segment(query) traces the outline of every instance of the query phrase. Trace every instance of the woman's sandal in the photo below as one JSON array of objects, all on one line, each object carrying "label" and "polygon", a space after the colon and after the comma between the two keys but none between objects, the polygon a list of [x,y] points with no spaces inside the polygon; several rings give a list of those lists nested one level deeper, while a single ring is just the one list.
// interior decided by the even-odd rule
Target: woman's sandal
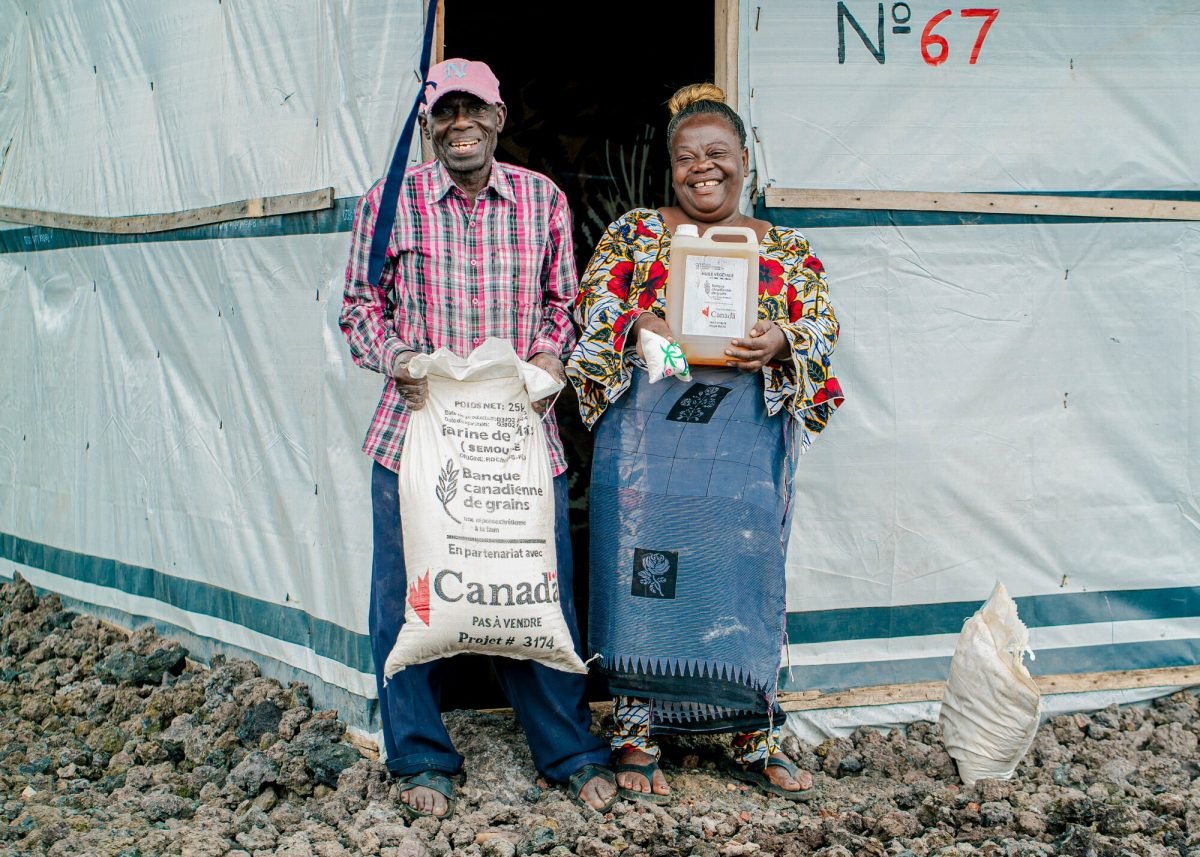
[{"label": "woman's sandal", "polygon": [[603,813],[608,811],[616,802],[618,796],[616,792],[599,808],[594,807],[581,797],[582,791],[588,782],[597,777],[615,786],[616,780],[613,771],[606,767],[594,764],[585,764],[569,777],[567,785],[570,798],[580,807],[590,809]]},{"label": "woman's sandal", "polygon": [[775,784],[766,774],[767,767],[779,767],[786,771],[793,779],[797,779],[798,767],[791,762],[780,758],[768,757],[746,765],[730,762],[729,773],[736,779],[753,784],[767,793],[794,801],[808,801],[813,797],[814,791],[811,786],[807,789],[789,790]]},{"label": "woman's sandal", "polygon": [[427,770],[411,775],[397,777],[401,783],[400,794],[404,793],[418,787],[424,787],[440,794],[447,800],[447,809],[444,814],[438,815],[431,812],[420,811],[403,801],[399,801],[399,808],[408,821],[412,822],[419,818],[430,817],[443,821],[452,817],[457,802],[454,793],[455,779],[444,772],[435,770]]},{"label": "woman's sandal", "polygon": [[617,774],[627,772],[639,774],[645,778],[651,790],[646,792],[631,789],[618,785],[618,796],[623,798],[648,802],[658,805],[665,805],[671,801],[671,794],[659,794],[652,791],[654,779],[653,774],[661,770],[658,765],[656,759],[646,764],[620,763],[615,765],[614,770]]}]

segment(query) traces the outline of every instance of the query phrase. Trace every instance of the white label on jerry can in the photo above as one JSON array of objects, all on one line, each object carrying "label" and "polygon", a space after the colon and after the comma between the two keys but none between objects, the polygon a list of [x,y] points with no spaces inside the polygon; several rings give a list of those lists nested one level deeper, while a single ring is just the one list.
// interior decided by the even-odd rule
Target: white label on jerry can
[{"label": "white label on jerry can", "polygon": [[690,255],[686,259],[682,321],[682,336],[711,336],[739,338],[746,334],[750,326],[746,315],[747,260],[743,258],[714,256]]}]

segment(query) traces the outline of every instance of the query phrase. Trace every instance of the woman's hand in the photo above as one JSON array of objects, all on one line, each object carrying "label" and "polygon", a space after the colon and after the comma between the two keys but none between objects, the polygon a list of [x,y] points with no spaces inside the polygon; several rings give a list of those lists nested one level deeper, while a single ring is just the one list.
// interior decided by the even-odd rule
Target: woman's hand
[{"label": "woman's hand", "polygon": [[732,340],[731,347],[726,349],[725,353],[728,358],[726,365],[748,371],[757,371],[769,362],[786,354],[789,347],[787,338],[781,329],[772,321],[759,319],[751,330],[746,338]]},{"label": "woman's hand", "polygon": [[632,327],[630,334],[633,338],[636,345],[638,355],[644,360],[646,359],[641,347],[640,333],[643,329],[648,330],[666,339],[670,342],[675,342],[676,338],[664,319],[660,318],[657,314],[647,311],[640,315]]}]

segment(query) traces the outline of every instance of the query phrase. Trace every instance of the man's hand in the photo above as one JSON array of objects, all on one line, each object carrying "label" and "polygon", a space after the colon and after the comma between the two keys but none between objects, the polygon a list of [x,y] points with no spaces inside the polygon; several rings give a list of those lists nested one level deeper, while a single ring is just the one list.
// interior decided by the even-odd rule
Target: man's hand
[{"label": "man's hand", "polygon": [[[559,383],[564,383],[566,379],[562,361],[557,357],[547,352],[540,352],[530,357],[528,362],[546,372]],[[554,395],[532,403],[532,407],[536,413],[541,414],[547,409],[554,400]]]},{"label": "man's hand", "polygon": [[772,360],[782,356],[788,350],[788,340],[782,330],[772,321],[761,319],[756,322],[746,338],[732,340],[731,347],[724,350],[727,357],[726,365],[748,371],[756,371]]},{"label": "man's hand", "polygon": [[398,357],[393,365],[392,374],[398,390],[411,411],[418,411],[425,405],[428,391],[428,381],[424,378],[413,378],[408,370],[408,363],[417,353],[409,351],[402,354]]},{"label": "man's hand", "polygon": [[644,361],[645,357],[641,347],[640,332],[645,328],[671,342],[677,341],[666,321],[653,312],[645,312],[637,318],[632,328],[630,334],[634,339],[639,357]]}]

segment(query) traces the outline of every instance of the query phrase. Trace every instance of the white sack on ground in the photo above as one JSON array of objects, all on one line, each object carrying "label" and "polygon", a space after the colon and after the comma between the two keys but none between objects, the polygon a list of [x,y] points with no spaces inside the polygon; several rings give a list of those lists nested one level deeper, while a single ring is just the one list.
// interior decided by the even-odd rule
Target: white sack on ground
[{"label": "white sack on ground", "polygon": [[1028,648],[1029,634],[1003,584],[997,582],[987,602],[964,624],[951,663],[940,711],[940,721],[948,754],[956,761],[960,777],[967,786],[982,778],[1008,779],[1033,741],[1040,718],[1040,691],[1023,663],[1023,654]]},{"label": "white sack on ground", "polygon": [[586,673],[586,667],[576,653],[560,604],[555,543],[553,478],[542,422],[530,403],[556,393],[562,386],[539,368],[520,360],[508,341],[488,338],[465,359],[444,348],[413,358],[408,367],[413,377],[429,379],[427,405],[412,415],[400,464],[399,493],[408,583],[404,623],[384,667],[386,677],[410,665],[470,652],[533,660],[567,672]]}]

